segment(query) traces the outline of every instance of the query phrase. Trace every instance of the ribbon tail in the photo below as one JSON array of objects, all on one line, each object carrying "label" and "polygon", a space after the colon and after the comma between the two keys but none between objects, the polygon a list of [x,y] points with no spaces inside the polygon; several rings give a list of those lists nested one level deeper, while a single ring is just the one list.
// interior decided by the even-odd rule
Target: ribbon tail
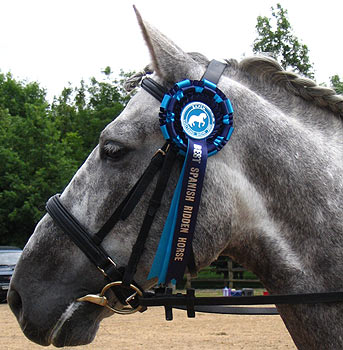
[{"label": "ribbon tail", "polygon": [[166,274],[168,267],[173,239],[173,233],[174,233],[181,190],[185,166],[185,163],[184,163],[177,185],[175,189],[170,208],[164,228],[162,233],[157,251],[150,271],[148,276],[148,280],[154,278],[158,277],[158,284],[165,283]]},{"label": "ribbon tail", "polygon": [[206,140],[198,140],[188,139],[188,146],[186,160],[184,164],[184,174],[182,177],[182,187],[179,196],[179,200],[177,212],[177,217],[175,220],[173,239],[171,246],[171,251],[169,255],[169,260],[166,278],[166,282],[170,281],[174,279],[177,281],[182,279],[185,271],[191,249],[197,218],[198,211],[200,204],[201,195],[207,160],[207,145]]}]

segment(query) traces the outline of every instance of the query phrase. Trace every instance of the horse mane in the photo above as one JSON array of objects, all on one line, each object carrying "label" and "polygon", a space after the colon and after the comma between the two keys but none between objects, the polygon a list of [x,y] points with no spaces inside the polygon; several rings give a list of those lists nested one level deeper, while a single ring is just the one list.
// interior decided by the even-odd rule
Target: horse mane
[{"label": "horse mane", "polygon": [[291,93],[315,104],[320,107],[325,108],[338,115],[343,119],[343,96],[337,94],[333,89],[318,85],[310,79],[301,76],[293,72],[286,71],[272,58],[264,56],[255,56],[244,59],[238,63],[235,59],[226,60],[227,64],[237,71],[248,74],[261,82],[266,81],[284,88]]},{"label": "horse mane", "polygon": [[[250,79],[252,77],[260,82],[267,82],[285,89],[292,94],[300,97],[322,108],[329,110],[343,119],[343,95],[339,95],[331,88],[317,85],[313,80],[301,76],[293,72],[286,71],[281,67],[277,61],[272,58],[265,56],[254,56],[244,59],[240,62],[234,59],[225,60],[229,67],[228,70],[234,70],[233,74],[238,73],[248,74]],[[132,92],[140,83],[145,76],[154,72],[148,65],[140,72],[136,73],[126,81],[124,87],[128,92]],[[209,63],[206,57],[199,53],[191,52],[190,55],[194,60],[205,65]]]}]

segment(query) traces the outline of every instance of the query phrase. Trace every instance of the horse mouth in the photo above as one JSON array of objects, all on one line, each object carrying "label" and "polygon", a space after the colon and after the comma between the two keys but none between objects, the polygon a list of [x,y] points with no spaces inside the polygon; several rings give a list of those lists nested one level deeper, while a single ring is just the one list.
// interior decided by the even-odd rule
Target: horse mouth
[{"label": "horse mouth", "polygon": [[[52,329],[48,338],[48,345],[52,344],[56,347],[58,347],[85,345],[91,343],[94,339],[99,328],[100,322],[106,317],[113,316],[113,309],[108,307],[104,307],[93,303],[81,301],[75,300],[66,309],[60,317]],[[115,294],[112,294],[109,300],[113,306],[115,305],[115,311],[125,307],[119,303]]]},{"label": "horse mouth", "polygon": [[60,317],[51,331],[48,340],[48,345],[52,344],[56,347],[58,347],[85,345],[91,343],[94,339],[99,328],[99,324],[104,317],[108,316],[108,312],[100,306],[77,302],[76,301],[71,303]]},{"label": "horse mouth", "polygon": [[56,323],[48,328],[44,328],[43,324],[39,326],[27,319],[22,314],[17,318],[20,326],[23,332],[28,339],[42,346],[48,346],[52,344],[56,347],[60,347],[84,345],[91,343],[94,339],[99,328],[99,325],[102,319],[113,314],[101,307],[93,304],[77,302],[75,301],[68,306],[58,319]]}]

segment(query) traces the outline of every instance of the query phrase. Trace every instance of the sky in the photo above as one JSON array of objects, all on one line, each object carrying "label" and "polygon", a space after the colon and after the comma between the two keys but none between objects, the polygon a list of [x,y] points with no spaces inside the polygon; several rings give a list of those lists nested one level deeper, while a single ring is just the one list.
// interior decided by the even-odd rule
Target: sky
[{"label": "sky", "polygon": [[150,62],[149,54],[141,35],[132,6],[134,3],[144,19],[160,30],[185,51],[190,52],[194,51],[202,53],[210,59],[222,60],[226,58],[241,59],[252,54],[252,44],[257,35],[255,27],[259,15],[271,17],[271,7],[280,2],[283,8],[288,10],[288,17],[296,36],[310,48],[309,57],[314,66],[317,83],[328,82],[330,76],[338,74],[343,78],[343,65],[342,24],[343,0],[312,1],[302,0],[249,0],[241,1],[219,0],[175,0],[171,1],[141,0],[29,0],[0,0],[0,72],[4,73],[11,72],[16,79],[39,82],[41,87],[47,90],[48,99],[52,100],[54,95],[59,96],[62,89],[70,83],[74,86],[78,85],[81,79],[87,80],[93,76],[100,78],[101,70],[109,65],[117,76],[122,68],[124,71],[141,70]]}]

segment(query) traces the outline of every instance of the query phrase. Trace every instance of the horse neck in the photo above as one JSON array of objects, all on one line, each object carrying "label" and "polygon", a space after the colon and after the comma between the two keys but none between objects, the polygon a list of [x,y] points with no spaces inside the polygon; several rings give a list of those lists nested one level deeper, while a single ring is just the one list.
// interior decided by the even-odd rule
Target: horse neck
[{"label": "horse neck", "polygon": [[[306,286],[315,289],[337,289],[337,281],[333,282],[332,277],[343,268],[342,244],[339,238],[343,235],[342,220],[340,213],[342,180],[339,178],[342,170],[342,147],[338,142],[341,131],[334,130],[335,118],[330,118],[319,127],[316,123],[310,128],[308,118],[301,119],[305,112],[301,107],[297,115],[289,116],[277,107],[265,100],[256,101],[255,95],[250,105],[250,110],[240,111],[236,119],[236,132],[233,146],[240,159],[240,164],[246,187],[237,193],[238,203],[245,201],[244,211],[250,210],[249,223],[246,215],[241,215],[241,204],[235,207],[237,220],[233,219],[233,237],[229,245],[230,254],[246,266],[258,274],[267,287],[276,292],[294,291],[298,292]],[[321,268],[322,263],[333,266],[337,257],[341,258],[335,270],[324,274]],[[327,134],[338,136],[329,141]],[[254,111],[255,106],[259,106],[258,110]],[[333,247],[336,254],[332,256]],[[343,282],[339,283],[343,290]]]}]

